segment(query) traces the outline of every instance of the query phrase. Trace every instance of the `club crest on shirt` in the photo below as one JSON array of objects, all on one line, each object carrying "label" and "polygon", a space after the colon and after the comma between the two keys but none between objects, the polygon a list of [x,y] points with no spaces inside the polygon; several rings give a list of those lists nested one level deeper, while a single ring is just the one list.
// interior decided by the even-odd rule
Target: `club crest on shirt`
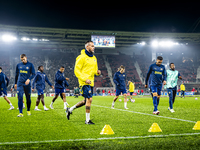
[{"label": "club crest on shirt", "polygon": [[123,76],[125,76],[124,74]]},{"label": "club crest on shirt", "polygon": [[26,69],[29,69],[29,67],[26,67]]},{"label": "club crest on shirt", "polygon": [[162,67],[161,70],[163,70]]}]

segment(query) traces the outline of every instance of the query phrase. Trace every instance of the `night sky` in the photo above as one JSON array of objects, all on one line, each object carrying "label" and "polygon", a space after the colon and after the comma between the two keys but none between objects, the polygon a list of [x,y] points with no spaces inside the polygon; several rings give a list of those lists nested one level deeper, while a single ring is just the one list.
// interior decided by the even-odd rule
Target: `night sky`
[{"label": "night sky", "polygon": [[200,12],[199,5],[194,3],[189,3],[189,1],[178,1],[182,3],[172,3],[168,1],[160,1],[160,3],[152,2],[147,3],[144,1],[139,2],[141,3],[136,3],[136,1],[130,1],[126,3],[122,1],[121,2],[114,1],[110,4],[106,1],[92,1],[92,3],[85,1],[81,3],[76,2],[74,3],[70,3],[66,4],[67,0],[63,1],[48,1],[18,0],[13,1],[5,0],[0,0],[0,24],[13,25],[40,27],[66,28],[79,29],[105,30],[126,31],[154,32],[187,32],[190,28],[200,16]]}]

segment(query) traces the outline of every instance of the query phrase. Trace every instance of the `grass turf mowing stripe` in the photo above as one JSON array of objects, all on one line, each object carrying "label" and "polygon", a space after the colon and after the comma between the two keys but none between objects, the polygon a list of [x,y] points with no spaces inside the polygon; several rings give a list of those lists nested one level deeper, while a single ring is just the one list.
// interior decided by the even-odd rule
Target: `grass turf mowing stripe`
[{"label": "grass turf mowing stripe", "polygon": [[94,138],[78,139],[69,139],[57,140],[53,140],[37,141],[29,141],[13,142],[4,142],[0,143],[0,145],[9,145],[14,144],[12,145],[17,144],[25,144],[42,143],[48,143],[63,142],[67,142],[84,141],[91,141],[106,140],[110,140],[127,139],[136,139],[153,138],[157,138],[172,137],[189,136],[196,135],[200,135],[200,133],[184,133],[180,134],[176,134],[160,135],[153,135],[143,136],[139,136],[123,137],[116,137],[100,138]]},{"label": "grass turf mowing stripe", "polygon": [[[120,109],[114,108],[114,110],[118,110],[128,112],[139,114],[143,115],[147,115],[157,117],[169,119],[181,121],[185,122],[196,123],[196,121],[187,120],[176,118],[162,116],[156,115],[146,113],[131,111],[123,109]],[[105,108],[111,109],[111,107],[109,107],[98,105],[92,104],[92,106],[100,107]]]}]

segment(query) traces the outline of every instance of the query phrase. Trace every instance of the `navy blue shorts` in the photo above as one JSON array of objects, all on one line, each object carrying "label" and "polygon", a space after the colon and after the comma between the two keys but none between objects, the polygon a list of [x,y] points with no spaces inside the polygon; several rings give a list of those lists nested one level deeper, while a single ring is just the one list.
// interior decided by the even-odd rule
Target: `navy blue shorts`
[{"label": "navy blue shorts", "polygon": [[81,90],[82,96],[85,98],[91,98],[93,95],[93,87],[92,87],[89,85],[84,85]]},{"label": "navy blue shorts", "polygon": [[39,95],[43,95],[44,93],[45,92],[41,89],[39,89],[37,90],[38,94]]},{"label": "navy blue shorts", "polygon": [[159,96],[160,94],[161,96],[162,86],[151,86],[150,89],[151,87],[151,92],[154,93],[156,92]]},{"label": "navy blue shorts", "polygon": [[117,89],[116,90],[116,96],[119,96],[122,92],[122,94],[126,94],[126,92],[127,94],[126,89],[121,90]]},{"label": "navy blue shorts", "polygon": [[7,96],[7,91],[5,90],[0,90],[0,96],[4,96],[3,97]]},{"label": "navy blue shorts", "polygon": [[133,95],[134,92],[130,92],[130,95]]},{"label": "navy blue shorts", "polygon": [[61,94],[65,92],[65,89],[64,88],[60,89],[61,88],[55,88],[55,95],[57,95]]}]

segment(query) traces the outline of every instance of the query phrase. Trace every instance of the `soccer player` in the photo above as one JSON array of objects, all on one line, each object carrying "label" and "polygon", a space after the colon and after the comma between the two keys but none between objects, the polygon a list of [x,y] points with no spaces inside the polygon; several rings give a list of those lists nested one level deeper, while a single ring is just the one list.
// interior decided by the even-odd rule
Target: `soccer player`
[{"label": "soccer player", "polygon": [[128,82],[130,95],[130,102],[132,100],[132,96],[134,92],[135,86],[133,82],[129,81]]},{"label": "soccer player", "polygon": [[67,81],[69,80],[69,78],[65,78],[64,75],[64,70],[65,70],[64,66],[61,66],[59,70],[57,72],[55,76],[55,96],[52,101],[50,105],[50,108],[53,109],[54,109],[53,106],[53,104],[58,97],[60,94],[60,96],[63,100],[64,104],[64,109],[66,109],[68,104],[66,101],[65,88],[66,86],[70,86],[69,85]]},{"label": "soccer player", "polygon": [[94,124],[90,119],[90,112],[92,100],[93,92],[94,80],[94,76],[96,75],[100,76],[101,72],[102,71],[98,70],[97,60],[95,56],[94,55],[94,48],[95,50],[94,43],[91,41],[87,41],[85,44],[85,49],[82,50],[81,53],[76,59],[75,67],[74,72],[77,78],[78,78],[79,84],[80,87],[82,92],[82,96],[84,97],[84,100],[69,108],[68,107],[66,111],[68,120],[69,120],[70,115],[74,109],[86,105],[86,119],[85,124]]},{"label": "soccer player", "polygon": [[171,113],[174,113],[175,112],[173,108],[173,105],[175,101],[175,97],[177,92],[177,83],[178,79],[182,79],[181,75],[180,74],[176,69],[175,71],[175,67],[174,63],[170,63],[170,70],[165,71],[167,72],[167,80],[166,84],[167,90],[169,97],[169,106],[168,111],[169,109]]},{"label": "soccer player", "polygon": [[118,70],[115,74],[113,80],[116,86],[116,95],[113,100],[113,102],[111,108],[114,109],[114,106],[115,102],[118,98],[121,93],[123,94],[124,98],[124,109],[128,109],[127,106],[127,99],[126,84],[126,79],[125,68],[122,64],[118,69]]},{"label": "soccer player", "polygon": [[45,88],[45,80],[54,90],[54,87],[50,82],[45,73],[43,72],[44,70],[43,66],[39,66],[38,69],[38,71],[35,76],[32,83],[32,90],[34,93],[35,82],[36,84],[36,88],[38,92],[38,96],[36,102],[35,110],[38,111],[40,111],[40,109],[38,109],[38,106],[40,102],[40,99],[42,103],[45,111],[50,110],[45,106],[44,97],[44,91],[43,91]]},{"label": "soccer player", "polygon": [[9,79],[7,77],[2,71],[2,67],[0,67],[0,96],[3,96],[4,98],[10,106],[9,110],[13,110],[14,108],[14,107],[10,101],[7,97],[7,87],[9,83]]},{"label": "soccer player", "polygon": [[20,58],[22,62],[18,64],[17,64],[16,68],[15,83],[15,89],[17,89],[18,97],[19,114],[18,117],[23,117],[23,111],[22,113],[23,107],[23,95],[25,92],[27,107],[27,115],[30,116],[31,114],[30,110],[31,104],[31,86],[30,82],[32,78],[33,79],[35,75],[35,70],[33,64],[31,63],[27,60],[27,56],[24,54],[22,54],[21,53]]},{"label": "soccer player", "polygon": [[157,106],[158,106],[161,93],[162,87],[162,82],[165,86],[166,82],[166,71],[164,65],[162,65],[163,57],[159,56],[158,56],[156,61],[157,62],[153,64],[149,67],[145,81],[145,88],[149,87],[148,86],[148,81],[150,76],[151,76],[151,80],[149,81],[150,83],[150,87],[153,94],[153,101],[154,109],[153,114],[159,115],[160,112],[158,111]]},{"label": "soccer player", "polygon": [[182,84],[180,85],[181,95],[181,99],[182,97],[182,95],[184,99],[185,97],[185,86],[182,81]]}]

